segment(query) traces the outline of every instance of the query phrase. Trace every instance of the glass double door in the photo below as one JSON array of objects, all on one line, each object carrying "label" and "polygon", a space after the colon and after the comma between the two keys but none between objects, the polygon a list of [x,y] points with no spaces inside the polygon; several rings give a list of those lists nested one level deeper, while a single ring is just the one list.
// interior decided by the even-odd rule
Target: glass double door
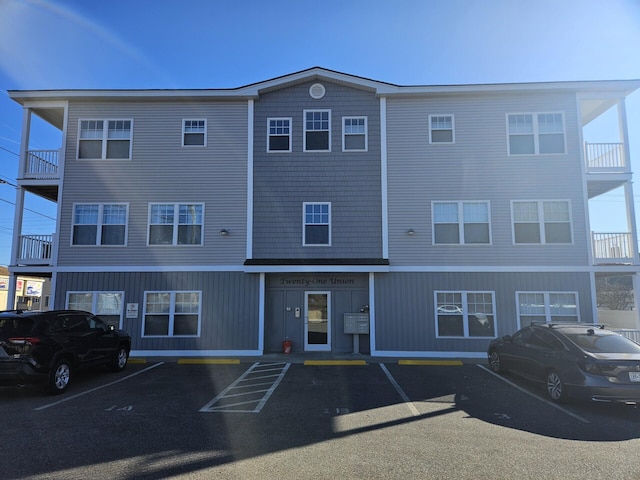
[{"label": "glass double door", "polygon": [[305,351],[331,351],[331,333],[330,310],[330,292],[320,291],[306,291],[304,301],[304,347]]}]

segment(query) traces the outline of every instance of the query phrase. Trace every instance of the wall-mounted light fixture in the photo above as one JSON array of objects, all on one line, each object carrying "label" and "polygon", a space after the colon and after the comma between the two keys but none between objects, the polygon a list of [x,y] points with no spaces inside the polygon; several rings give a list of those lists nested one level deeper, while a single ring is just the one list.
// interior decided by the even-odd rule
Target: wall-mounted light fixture
[{"label": "wall-mounted light fixture", "polygon": [[411,236],[415,234],[415,231],[412,229],[408,229],[406,233],[407,235]]},{"label": "wall-mounted light fixture", "polygon": [[219,233],[221,236],[225,236],[229,235],[229,231],[226,229],[221,229]]}]

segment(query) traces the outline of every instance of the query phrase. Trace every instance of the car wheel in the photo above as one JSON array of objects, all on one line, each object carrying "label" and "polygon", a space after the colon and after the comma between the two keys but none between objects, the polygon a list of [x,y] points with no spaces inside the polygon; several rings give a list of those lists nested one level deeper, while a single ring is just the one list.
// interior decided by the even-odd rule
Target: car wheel
[{"label": "car wheel", "polygon": [[116,354],[113,359],[111,366],[111,370],[115,372],[121,371],[126,367],[128,359],[128,350],[123,346],[119,346]]},{"label": "car wheel", "polygon": [[566,390],[565,385],[560,375],[554,370],[552,370],[547,373],[547,377],[546,384],[547,393],[551,400],[557,403],[563,403],[566,399]]},{"label": "car wheel", "polygon": [[48,389],[51,394],[60,394],[66,391],[69,386],[71,381],[72,371],[70,362],[66,359],[59,359],[54,365],[54,367],[51,371],[48,385]]},{"label": "car wheel", "polygon": [[491,350],[488,357],[489,363],[489,365],[492,371],[496,373],[502,373],[504,370],[501,363],[501,359],[500,356],[496,350]]}]

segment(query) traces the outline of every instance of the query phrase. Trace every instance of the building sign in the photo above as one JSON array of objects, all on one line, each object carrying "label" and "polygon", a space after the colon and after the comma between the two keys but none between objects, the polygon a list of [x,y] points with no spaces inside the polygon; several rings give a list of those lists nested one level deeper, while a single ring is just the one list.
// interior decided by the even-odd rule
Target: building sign
[{"label": "building sign", "polygon": [[137,303],[127,303],[126,306],[126,318],[129,319],[137,319],[138,317],[138,308],[139,304]]},{"label": "building sign", "polygon": [[37,296],[37,297],[41,296],[42,292],[42,287],[43,283],[41,282],[32,281],[28,280],[27,282],[26,280],[26,291],[25,296]]},{"label": "building sign", "polygon": [[24,280],[20,279],[19,278],[16,282],[16,295],[21,296],[23,295],[24,285]]},{"label": "building sign", "polygon": [[8,290],[8,281],[3,279],[0,279],[0,290]]}]

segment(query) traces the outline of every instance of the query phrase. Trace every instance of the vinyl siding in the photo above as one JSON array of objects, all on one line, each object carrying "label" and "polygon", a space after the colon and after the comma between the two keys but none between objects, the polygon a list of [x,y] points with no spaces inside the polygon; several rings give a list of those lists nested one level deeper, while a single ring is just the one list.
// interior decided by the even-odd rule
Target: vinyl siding
[{"label": "vinyl siding", "polygon": [[[172,265],[241,264],[245,259],[247,178],[247,102],[207,102],[201,100],[197,103],[154,102],[100,103],[70,102],[64,178],[64,186],[60,220],[60,242],[59,265]],[[129,204],[127,247],[99,247],[71,246],[73,203],[104,203],[123,202]],[[202,246],[147,246],[148,215],[149,203],[205,203],[204,239]],[[132,160],[77,160],[78,119],[108,119],[133,119]],[[182,119],[207,118],[207,147],[182,147]],[[218,232],[223,228],[229,230],[230,236],[221,237]]]},{"label": "vinyl siding", "polygon": [[436,338],[434,291],[473,291],[494,292],[496,332],[496,336],[511,334],[518,329],[517,318],[516,291],[545,291],[578,292],[580,317],[582,322],[593,322],[589,273],[460,273],[438,272],[434,273],[397,273],[375,274],[375,312],[377,351],[485,352],[490,339],[456,339]]},{"label": "vinyl siding", "polygon": [[[390,98],[387,103],[389,235],[390,262],[395,265],[582,265],[588,264],[586,224],[575,94],[525,94],[442,96]],[[569,200],[571,204],[573,245],[514,245],[512,238],[511,203],[515,200]],[[431,201],[461,201],[466,200],[490,201],[492,245],[432,245]],[[507,146],[506,113],[564,112],[566,155],[531,155],[509,156]],[[455,114],[455,145],[429,144],[429,114]],[[405,235],[408,228],[416,231],[414,236]]]},{"label": "vinyl siding", "polygon": [[[132,350],[257,350],[259,335],[259,276],[235,272],[163,272],[129,273],[113,272],[79,273],[58,273],[55,305],[61,308],[65,306],[67,291],[124,291],[124,303],[137,303],[139,307],[138,319],[128,319],[125,315],[123,328],[132,336]],[[141,338],[142,334],[145,295],[145,291],[201,291],[202,312],[201,317],[201,335],[196,338]]]},{"label": "vinyl siding", "polygon": [[[262,95],[255,105],[254,140],[254,217],[253,258],[380,258],[382,254],[382,221],[380,147],[380,113],[379,100],[371,93],[322,80],[326,93],[322,99],[314,100],[309,95],[309,88],[314,82],[305,83]],[[330,202],[332,218],[331,227],[331,247],[311,247],[302,245],[303,202]],[[331,109],[331,152],[303,152],[303,113],[305,109]],[[342,116],[366,116],[368,125],[368,152],[342,152]],[[267,153],[267,117],[292,117],[292,153]]]}]

